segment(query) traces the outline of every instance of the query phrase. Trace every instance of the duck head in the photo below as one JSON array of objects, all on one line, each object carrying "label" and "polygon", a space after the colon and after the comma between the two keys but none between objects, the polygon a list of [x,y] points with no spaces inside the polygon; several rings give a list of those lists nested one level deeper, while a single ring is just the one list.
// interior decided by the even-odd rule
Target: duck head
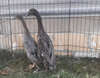
[{"label": "duck head", "polygon": [[35,15],[39,14],[37,10],[33,8],[31,9],[30,9],[26,15],[26,17],[31,15]]},{"label": "duck head", "polygon": [[19,14],[15,15],[14,19],[19,19],[19,20],[23,19],[23,16]]}]

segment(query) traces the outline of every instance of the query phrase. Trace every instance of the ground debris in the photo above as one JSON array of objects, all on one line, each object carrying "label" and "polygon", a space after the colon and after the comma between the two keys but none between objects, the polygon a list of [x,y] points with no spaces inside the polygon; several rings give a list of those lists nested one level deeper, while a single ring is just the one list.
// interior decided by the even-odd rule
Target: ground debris
[{"label": "ground debris", "polygon": [[0,71],[1,74],[4,75],[9,74],[5,71],[7,70],[2,70],[4,71]]},{"label": "ground debris", "polygon": [[0,72],[2,75],[6,74],[10,74],[10,75],[15,71],[9,67],[6,67],[2,69],[4,70]]}]

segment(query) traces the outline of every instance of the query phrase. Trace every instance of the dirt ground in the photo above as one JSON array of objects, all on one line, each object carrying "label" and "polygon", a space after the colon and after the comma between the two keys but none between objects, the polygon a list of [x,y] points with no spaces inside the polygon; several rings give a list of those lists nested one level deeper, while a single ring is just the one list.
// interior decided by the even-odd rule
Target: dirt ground
[{"label": "dirt ground", "polygon": [[0,53],[0,78],[34,78],[32,77],[37,78],[45,78],[43,77],[48,78],[100,78],[100,61],[99,59],[87,58],[75,58],[71,57],[61,56],[56,57],[56,66],[57,66],[56,70],[50,71],[49,69],[48,72],[44,73],[45,68],[41,65],[39,65],[40,67],[40,71],[36,72],[38,73],[33,73],[34,70],[36,70],[36,68],[34,68],[28,71],[29,65],[33,63],[27,58],[27,56],[25,52],[23,52],[19,51],[19,53],[15,53],[13,54],[9,52],[8,52],[5,50],[1,50]]}]

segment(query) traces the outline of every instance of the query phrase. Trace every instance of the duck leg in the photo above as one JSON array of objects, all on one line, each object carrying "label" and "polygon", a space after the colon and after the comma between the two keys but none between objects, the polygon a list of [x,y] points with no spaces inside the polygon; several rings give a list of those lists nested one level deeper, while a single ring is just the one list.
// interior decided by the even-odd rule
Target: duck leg
[{"label": "duck leg", "polygon": [[33,63],[33,65],[29,65],[29,69],[31,69],[36,66],[37,69],[33,72],[35,73],[40,69],[36,63]]},{"label": "duck leg", "polygon": [[37,68],[34,72],[35,74],[38,70],[39,72],[39,68],[40,69],[36,63],[35,64],[36,68]]},{"label": "duck leg", "polygon": [[37,63],[33,63],[33,65],[29,65],[29,69],[31,69],[36,66],[34,65]]},{"label": "duck leg", "polygon": [[44,72],[46,73],[48,70],[47,71],[48,67],[48,65],[45,61],[44,66],[46,68]]}]

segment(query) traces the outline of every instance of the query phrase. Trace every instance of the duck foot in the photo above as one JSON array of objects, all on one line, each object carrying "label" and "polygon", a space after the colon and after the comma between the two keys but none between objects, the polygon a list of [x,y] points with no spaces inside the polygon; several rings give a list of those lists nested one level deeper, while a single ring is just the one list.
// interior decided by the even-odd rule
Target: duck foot
[{"label": "duck foot", "polygon": [[33,73],[37,73],[40,69],[41,68],[37,68]]}]

